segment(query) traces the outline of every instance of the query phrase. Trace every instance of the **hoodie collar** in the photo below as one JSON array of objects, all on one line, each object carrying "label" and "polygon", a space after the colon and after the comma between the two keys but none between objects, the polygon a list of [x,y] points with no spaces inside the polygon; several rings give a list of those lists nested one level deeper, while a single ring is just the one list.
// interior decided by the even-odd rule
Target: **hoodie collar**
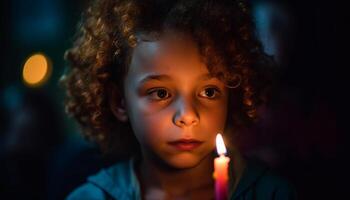
[{"label": "hoodie collar", "polygon": [[107,194],[116,199],[140,199],[140,187],[135,173],[134,172],[134,159],[131,159],[128,161],[121,162],[106,169],[101,170],[98,174],[88,177],[88,181],[101,189],[107,193]]},{"label": "hoodie collar", "polygon": [[[135,159],[130,159],[130,160],[119,163],[101,171],[95,175],[89,177],[87,181],[98,187],[109,195],[116,199],[141,199],[140,186],[134,171],[134,167]],[[246,161],[242,158],[238,152],[233,155],[234,151],[229,153],[233,156],[231,156],[231,161],[229,166],[230,172],[229,170],[230,176],[234,179],[230,179],[229,186],[231,189],[229,192],[229,196],[232,200],[236,199],[243,193],[255,184],[256,181],[265,173],[268,168],[261,163],[253,160]]]}]

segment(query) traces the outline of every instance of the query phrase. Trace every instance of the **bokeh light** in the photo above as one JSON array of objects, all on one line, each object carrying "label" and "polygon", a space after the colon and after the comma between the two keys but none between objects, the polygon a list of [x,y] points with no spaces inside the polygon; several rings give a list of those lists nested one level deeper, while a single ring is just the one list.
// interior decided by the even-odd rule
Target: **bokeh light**
[{"label": "bokeh light", "polygon": [[29,57],[26,61],[23,68],[23,74],[22,72],[24,82],[27,86],[34,87],[42,86],[45,82],[46,83],[51,74],[51,63],[48,57],[41,53],[37,53]]}]

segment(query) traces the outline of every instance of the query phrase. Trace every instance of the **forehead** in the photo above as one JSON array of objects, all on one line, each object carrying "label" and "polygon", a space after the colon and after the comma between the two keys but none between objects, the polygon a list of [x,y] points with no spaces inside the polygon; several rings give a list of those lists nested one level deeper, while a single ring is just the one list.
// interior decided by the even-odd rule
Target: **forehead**
[{"label": "forehead", "polygon": [[165,73],[169,74],[174,73],[178,74],[182,72],[195,74],[198,73],[208,73],[207,68],[200,55],[196,44],[191,37],[185,34],[173,32],[169,32],[162,34],[157,40],[151,39],[147,39],[147,36],[141,36],[138,45],[134,48],[129,69],[129,73],[132,74],[148,73],[152,72]]}]

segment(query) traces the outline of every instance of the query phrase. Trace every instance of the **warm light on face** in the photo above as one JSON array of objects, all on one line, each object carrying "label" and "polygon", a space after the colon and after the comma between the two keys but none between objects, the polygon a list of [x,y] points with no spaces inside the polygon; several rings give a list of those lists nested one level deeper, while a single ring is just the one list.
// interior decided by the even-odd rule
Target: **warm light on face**
[{"label": "warm light on face", "polygon": [[223,139],[222,135],[219,133],[218,135],[217,133],[216,139],[216,143],[217,151],[219,155],[223,155],[226,154],[226,149]]},{"label": "warm light on face", "polygon": [[22,72],[24,82],[28,85],[31,86],[38,86],[43,84],[47,80],[50,75],[51,70],[51,66],[49,61],[47,57],[46,57],[42,54],[35,54],[31,56],[26,60],[26,61],[23,68],[23,74]]}]

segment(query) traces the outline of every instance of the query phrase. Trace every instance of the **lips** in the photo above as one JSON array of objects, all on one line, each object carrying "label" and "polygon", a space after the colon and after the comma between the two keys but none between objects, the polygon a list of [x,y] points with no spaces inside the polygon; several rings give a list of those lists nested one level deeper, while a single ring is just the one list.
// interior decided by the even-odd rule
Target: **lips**
[{"label": "lips", "polygon": [[190,151],[195,149],[200,146],[203,142],[198,140],[192,139],[179,139],[181,140],[172,141],[167,143],[178,150],[183,151]]}]

